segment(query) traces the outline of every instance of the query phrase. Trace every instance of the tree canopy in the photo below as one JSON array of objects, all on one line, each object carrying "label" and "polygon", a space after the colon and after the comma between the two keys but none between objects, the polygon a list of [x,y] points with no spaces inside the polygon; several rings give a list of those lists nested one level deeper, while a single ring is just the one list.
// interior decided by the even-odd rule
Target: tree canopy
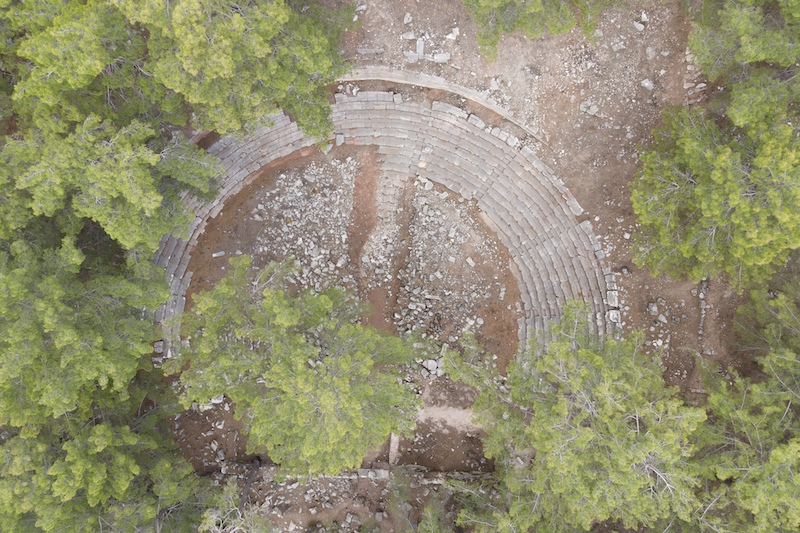
[{"label": "tree canopy", "polygon": [[457,523],[482,531],[588,531],[601,521],[613,527],[651,531],[681,531],[686,533],[793,532],[800,527],[800,484],[797,476],[800,445],[800,356],[800,290],[793,279],[770,291],[752,291],[752,302],[740,308],[740,342],[762,354],[757,360],[762,374],[747,378],[732,370],[702,366],[707,397],[702,407],[686,407],[676,390],[664,387],[657,357],[644,355],[636,336],[626,339],[603,338],[592,333],[588,310],[570,303],[561,321],[552,327],[552,341],[546,346],[536,346],[516,360],[502,377],[484,363],[476,345],[467,346],[463,356],[449,351],[444,359],[451,375],[477,389],[476,420],[486,429],[485,452],[497,462],[494,478],[485,483],[451,483],[462,508]]},{"label": "tree canopy", "polygon": [[184,332],[189,344],[164,367],[181,375],[183,403],[204,402],[225,393],[236,404],[236,416],[245,422],[249,451],[263,450],[289,474],[334,474],[359,466],[366,453],[382,444],[391,432],[408,435],[419,403],[414,393],[402,381],[402,365],[411,361],[414,353],[409,341],[385,335],[359,323],[367,308],[341,289],[330,289],[318,294],[310,289],[290,293],[291,263],[273,264],[254,276],[248,255],[230,260],[231,270],[211,291],[193,295],[194,307],[184,319]]},{"label": "tree canopy", "polygon": [[748,289],[751,300],[740,314],[736,348],[761,369],[746,377],[731,369],[706,369],[708,422],[695,433],[696,451],[691,461],[692,471],[703,480],[703,490],[697,493],[702,503],[684,530],[718,532],[751,531],[789,532],[800,528],[798,468],[800,375],[796,250],[800,247],[800,149],[797,126],[800,89],[797,79],[800,12],[796,2],[721,0],[703,2],[689,44],[706,76],[720,87],[706,107],[672,111],[656,134],[656,145],[643,156],[643,173],[632,188],[634,208],[643,227],[637,260],[660,272],[696,278],[725,275],[738,290]]},{"label": "tree canopy", "polygon": [[762,374],[747,378],[730,369],[722,369],[723,376],[714,368],[707,368],[704,382],[708,393],[709,422],[698,432],[698,449],[695,461],[697,470],[708,482],[709,489],[705,491],[702,512],[696,513],[702,531],[725,532],[745,531],[764,532],[791,532],[800,529],[800,479],[798,475],[800,460],[800,350],[800,292],[795,279],[789,279],[769,290],[751,291],[751,301],[740,308],[738,317],[739,345],[751,358],[755,353]]},{"label": "tree canopy", "polygon": [[634,209],[643,227],[637,259],[657,272],[698,278],[726,275],[738,289],[762,286],[800,245],[800,144],[797,137],[797,104],[800,87],[796,78],[800,13],[792,2],[722,0],[705,3],[689,42],[705,75],[728,88],[705,108],[684,109],[667,114],[664,126],[656,132],[656,146],[643,155],[643,172],[632,188]]},{"label": "tree canopy", "polygon": [[193,129],[214,129],[221,133],[240,133],[280,107],[295,115],[300,126],[313,135],[327,135],[330,124],[324,86],[345,66],[336,51],[341,24],[327,11],[277,1],[230,4],[207,0],[150,3],[102,0],[68,0],[63,2],[0,0],[0,268],[0,528],[4,531],[76,530],[185,530],[202,515],[201,484],[177,452],[163,420],[177,408],[151,358],[153,341],[163,336],[154,323],[154,312],[169,297],[164,271],[152,265],[152,258],[164,233],[183,234],[192,215],[185,210],[182,196],[211,197],[222,170],[218,161],[187,140]]},{"label": "tree canopy", "polygon": [[579,21],[585,33],[590,34],[594,29],[594,18],[602,9],[611,4],[611,0],[572,0],[568,1],[552,0],[461,0],[479,27],[478,42],[482,52],[492,59],[496,57],[498,43],[503,34],[521,31],[529,38],[540,37],[544,31],[556,35],[569,32]]},{"label": "tree canopy", "polygon": [[210,483],[194,475],[191,465],[180,456],[163,419],[176,412],[177,404],[165,390],[160,395],[157,388],[163,377],[157,370],[139,373],[123,394],[96,399],[65,415],[41,421],[35,429],[29,426],[19,429],[7,423],[0,437],[0,531],[88,531],[108,530],[134,532],[147,530],[189,531],[206,506],[205,500],[212,495]]},{"label": "tree canopy", "polygon": [[800,144],[791,126],[780,124],[745,136],[735,129],[720,127],[714,116],[702,109],[682,109],[666,117],[666,127],[657,133],[659,143],[655,149],[643,155],[644,165],[641,176],[634,184],[632,197],[634,208],[642,225],[637,261],[647,264],[656,273],[666,273],[676,276],[684,274],[697,281],[709,276],[726,275],[738,289],[765,283],[787,259],[790,252],[800,246]]},{"label": "tree canopy", "polygon": [[687,521],[697,505],[695,493],[698,481],[686,467],[692,448],[690,437],[705,419],[704,411],[684,405],[676,390],[665,387],[657,359],[643,353],[638,338],[618,340],[595,334],[590,321],[591,312],[577,304],[568,306],[561,321],[554,325],[548,346],[535,346],[510,365],[505,380],[477,360],[475,350],[468,350],[466,359],[450,351],[445,361],[452,375],[479,390],[475,405],[476,421],[486,428],[485,453],[495,460],[497,498],[491,499],[479,494],[459,517],[459,523],[483,531],[524,531],[546,527],[548,531],[588,531],[596,522],[613,521],[627,528],[650,527],[676,516]]},{"label": "tree canopy", "polygon": [[330,125],[324,88],[344,66],[336,50],[343,20],[314,6],[300,14],[299,6],[279,0],[231,4],[209,0],[181,0],[177,2],[151,2],[93,0],[58,3],[4,1],[2,9],[6,82],[13,87],[14,110],[23,126],[64,134],[93,114],[99,114],[101,120],[113,120],[117,126],[127,125],[134,117],[155,124],[213,129],[221,133],[235,133],[280,108],[295,113],[301,126],[313,134],[324,134]]}]

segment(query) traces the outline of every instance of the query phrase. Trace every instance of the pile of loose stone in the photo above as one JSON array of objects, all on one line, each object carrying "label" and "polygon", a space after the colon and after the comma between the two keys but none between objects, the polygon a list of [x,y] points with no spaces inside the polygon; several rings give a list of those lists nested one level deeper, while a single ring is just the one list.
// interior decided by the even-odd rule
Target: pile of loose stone
[{"label": "pile of loose stone", "polygon": [[468,203],[461,197],[444,190],[436,190],[431,182],[419,176],[415,182],[415,193],[412,201],[413,209],[409,230],[410,242],[407,262],[398,274],[401,283],[398,299],[400,311],[392,316],[399,331],[415,331],[424,337],[429,336],[448,342],[456,342],[462,332],[475,331],[483,325],[484,319],[477,315],[477,309],[495,299],[504,300],[506,288],[498,282],[488,283],[478,271],[491,272],[499,261],[497,246],[493,240],[488,238],[470,214]]},{"label": "pile of loose stone", "polygon": [[[509,307],[513,302],[505,302],[506,287],[500,281],[487,279],[501,261],[496,242],[472,216],[469,201],[420,177],[416,178],[406,202],[402,194],[379,194],[377,210],[384,215],[374,228],[359,258],[350,257],[348,249],[348,228],[352,219],[355,178],[358,169],[355,159],[349,157],[310,164],[304,168],[285,171],[277,176],[274,186],[264,193],[249,216],[263,225],[258,241],[257,252],[278,260],[294,256],[299,268],[293,280],[300,286],[322,290],[334,285],[364,292],[383,287],[397,301],[390,318],[399,333],[412,332],[422,337],[454,344],[464,332],[476,332],[485,323],[476,310],[496,300]],[[441,358],[427,355],[418,361],[422,378],[431,379],[443,375]],[[407,228],[401,228],[398,216],[405,209],[410,210]]]},{"label": "pile of loose stone", "polygon": [[[437,63],[447,63],[451,58],[451,53],[442,51],[440,46],[435,53],[430,52],[426,53],[426,41],[432,44],[436,41],[428,32],[417,30],[418,31],[410,30],[401,34],[401,39],[408,41],[414,41],[414,50],[404,50],[403,54],[408,62],[414,63],[420,60],[425,60]],[[446,39],[450,41],[455,41],[460,34],[459,27],[454,27],[449,34],[446,35]],[[406,13],[403,20],[403,24],[408,28],[412,28],[413,18],[409,13]],[[446,40],[443,47],[447,42]]]},{"label": "pile of loose stone", "polygon": [[434,379],[443,375],[444,375],[443,362],[442,356],[435,359],[420,359],[416,362],[422,366],[421,373],[424,379]]},{"label": "pile of loose stone", "polygon": [[[686,301],[683,299],[670,305],[663,296],[658,296],[653,300],[646,303],[646,310],[650,320],[650,324],[646,329],[645,333],[647,338],[644,343],[648,352],[658,348],[668,352],[671,340],[671,328],[687,319]],[[628,315],[630,308],[626,303],[626,292],[624,282],[620,288],[620,295],[619,300],[622,306],[622,312],[625,319],[621,324],[623,327],[628,326],[630,319]],[[623,279],[631,277],[632,273],[628,267],[622,266],[620,273]],[[646,285],[645,290],[649,289]]]},{"label": "pile of loose stone", "polygon": [[[355,484],[359,476],[353,475],[351,480],[346,475],[337,477],[321,477],[302,484],[292,479],[280,482],[267,481],[259,488],[265,492],[265,498],[261,508],[275,520],[282,523],[283,531],[311,531],[301,524],[303,515],[320,516],[338,515],[340,509],[350,509],[352,505],[364,514],[369,510],[353,503],[353,497],[356,492]],[[342,521],[338,525],[338,531],[358,531],[363,520],[356,512],[343,512]],[[382,488],[381,497],[388,497],[389,491],[385,483],[381,483]]]},{"label": "pile of loose stone", "polygon": [[686,71],[684,78],[683,89],[687,91],[685,96],[684,105],[691,105],[699,103],[705,100],[708,87],[700,67],[696,62],[696,58],[687,47],[685,54]]},{"label": "pile of loose stone", "polygon": [[685,320],[687,316],[685,310],[686,303],[684,299],[670,307],[665,299],[659,296],[655,301],[651,301],[647,303],[647,311],[652,321],[648,329],[649,333],[655,337],[654,339],[645,341],[645,346],[650,346],[667,349],[669,348],[671,337],[669,333],[669,323],[678,324],[681,320]]},{"label": "pile of loose stone", "polygon": [[[330,531],[333,526],[338,531],[363,531],[365,523],[371,523],[373,528],[383,522],[391,528],[389,509],[393,506],[392,473],[388,470],[359,469],[336,476],[320,476],[301,482],[291,479],[279,481],[274,478],[278,468],[264,466],[260,480],[253,484],[253,491],[264,496],[261,508],[276,524],[280,524],[281,531]],[[441,478],[425,476],[424,472],[404,468],[403,475],[411,491],[411,499],[427,498],[443,480]],[[408,515],[412,508],[408,501],[397,502],[397,512]],[[309,514],[311,525],[307,525]],[[328,524],[327,528],[320,524]]]},{"label": "pile of loose stone", "polygon": [[266,222],[259,236],[259,253],[280,257],[294,257],[301,267],[296,277],[298,285],[323,290],[333,283],[353,289],[354,278],[348,267],[350,261],[347,242],[347,230],[353,208],[353,190],[356,171],[356,161],[349,157],[343,160],[332,159],[327,165],[310,164],[303,169],[281,173],[277,178],[275,187],[267,191],[251,215],[254,220]]}]

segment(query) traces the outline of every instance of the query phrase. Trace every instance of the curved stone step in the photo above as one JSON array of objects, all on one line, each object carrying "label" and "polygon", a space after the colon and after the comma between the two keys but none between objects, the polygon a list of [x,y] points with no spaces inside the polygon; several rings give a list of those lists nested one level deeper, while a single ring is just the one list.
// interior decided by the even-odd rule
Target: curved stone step
[{"label": "curved stone step", "polygon": [[[558,316],[567,298],[587,300],[597,315],[599,330],[611,329],[606,317],[606,291],[610,272],[603,266],[603,254],[589,222],[575,219],[584,212],[562,182],[530,149],[520,144],[520,140],[499,127],[487,127],[481,119],[445,102],[434,101],[430,106],[389,92],[360,91],[356,97],[337,94],[331,109],[335,132],[344,136],[346,144],[378,147],[380,167],[386,179],[398,179],[398,184],[417,175],[438,183],[470,199],[476,199],[483,220],[508,250],[512,258],[510,268],[519,285],[524,313],[519,325],[519,342],[528,342],[538,333],[546,333],[547,321]],[[164,323],[176,313],[182,312],[191,272],[186,272],[192,247],[204,230],[206,222],[221,211],[227,198],[241,190],[254,172],[273,161],[312,144],[284,114],[267,118],[269,125],[262,126],[246,139],[222,138],[209,148],[210,153],[218,155],[226,171],[218,199],[204,204],[188,197],[185,202],[195,210],[196,216],[190,225],[190,237],[187,242],[170,236],[163,238],[155,262],[165,267],[171,281],[172,301],[158,312]]]}]

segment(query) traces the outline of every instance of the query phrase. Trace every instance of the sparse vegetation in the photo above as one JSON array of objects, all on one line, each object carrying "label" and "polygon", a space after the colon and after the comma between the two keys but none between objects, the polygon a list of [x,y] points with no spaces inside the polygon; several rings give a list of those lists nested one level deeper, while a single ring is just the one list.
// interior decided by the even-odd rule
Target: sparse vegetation
[{"label": "sparse vegetation", "polygon": [[539,38],[545,31],[553,35],[566,33],[579,23],[585,34],[590,37],[594,30],[596,17],[604,8],[611,4],[613,0],[537,0],[533,1],[519,0],[462,0],[467,10],[479,26],[478,42],[482,51],[490,60],[497,56],[497,46],[503,34],[521,31],[529,38]]},{"label": "sparse vegetation", "polygon": [[450,495],[449,490],[445,487],[437,490],[432,494],[422,509],[420,520],[417,530],[418,533],[452,533],[454,530],[454,520],[449,516],[445,506]]},{"label": "sparse vegetation", "polygon": [[410,504],[411,494],[411,475],[408,467],[394,468],[391,482],[390,491],[389,510],[396,526],[400,532],[407,532],[413,530],[413,525],[410,520],[409,514],[412,508]]}]

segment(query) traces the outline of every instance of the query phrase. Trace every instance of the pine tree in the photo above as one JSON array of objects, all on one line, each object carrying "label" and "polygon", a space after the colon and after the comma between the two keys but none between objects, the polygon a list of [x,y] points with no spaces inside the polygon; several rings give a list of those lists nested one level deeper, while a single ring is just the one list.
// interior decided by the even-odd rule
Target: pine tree
[{"label": "pine tree", "polygon": [[208,482],[197,477],[189,463],[179,455],[164,418],[175,412],[175,400],[153,388],[165,379],[160,372],[152,370],[137,374],[122,398],[109,395],[97,398],[89,417],[85,418],[77,411],[42,422],[34,432],[29,425],[21,430],[6,426],[0,438],[0,531],[88,531],[109,530],[133,533],[143,531],[191,531],[214,494]]},{"label": "pine tree", "polygon": [[800,58],[800,11],[790,2],[724,0],[704,3],[689,43],[706,77],[726,87],[705,109],[685,109],[668,113],[664,126],[655,132],[657,144],[642,157],[644,164],[641,176],[632,186],[634,209],[643,227],[637,260],[657,272],[697,279],[710,276],[727,276],[736,288],[762,287],[786,261],[791,251],[800,247],[800,183],[797,105],[800,89],[797,79],[797,63]]},{"label": "pine tree", "polygon": [[190,346],[166,364],[167,370],[181,374],[184,405],[206,401],[224,393],[236,404],[236,416],[245,423],[250,451],[265,449],[287,474],[336,474],[359,465],[368,451],[379,446],[393,432],[406,435],[411,431],[418,401],[402,379],[402,365],[412,360],[413,352],[407,341],[381,334],[359,322],[367,309],[341,289],[330,289],[318,294],[306,289],[293,296],[289,291],[290,264],[272,264],[253,277],[248,256],[231,259],[231,270],[212,291],[193,295],[194,309],[184,320],[184,330]]},{"label": "pine tree", "polygon": [[759,370],[750,369],[750,377],[743,376],[733,369],[701,364],[707,396],[705,407],[708,419],[692,436],[695,449],[688,468],[703,480],[698,496],[701,504],[694,513],[687,531],[730,533],[743,531],[787,533],[796,530],[800,524],[800,484],[797,475],[800,440],[800,411],[797,406],[800,395],[800,359],[797,354],[800,347],[800,294],[793,269],[785,269],[770,283],[771,289],[750,290],[750,300],[737,310],[735,349],[743,356],[757,362]]},{"label": "pine tree", "polygon": [[185,235],[191,215],[185,211],[182,196],[211,197],[222,170],[218,161],[187,141],[192,127],[237,133],[281,107],[295,114],[300,125],[313,135],[326,136],[331,123],[324,87],[344,67],[336,49],[342,26],[320,8],[303,13],[284,2],[224,4],[211,0],[149,3],[101,0],[60,2],[0,1],[0,125],[5,136],[0,144],[0,428],[0,528],[4,531],[188,530],[202,514],[202,491],[188,464],[176,454],[165,426],[156,422],[171,414],[161,407],[143,415],[140,408],[165,392],[163,377],[151,364],[152,342],[162,336],[153,323],[153,313],[168,297],[166,276],[150,262],[163,234]]},{"label": "pine tree", "polygon": [[708,113],[701,109],[682,109],[666,117],[666,126],[656,133],[659,143],[653,150],[643,155],[644,164],[641,176],[632,186],[633,207],[642,226],[636,260],[656,272],[679,276],[686,273],[693,280],[725,274],[736,288],[763,285],[800,245],[800,143],[789,125],[779,124],[750,131],[751,137],[720,128]]},{"label": "pine tree", "polygon": [[600,11],[610,4],[610,0],[576,0],[565,2],[554,0],[461,0],[479,27],[478,42],[482,53],[492,60],[496,57],[498,43],[503,34],[521,31],[529,38],[539,38],[545,30],[555,36],[567,32],[579,22],[587,36],[594,31],[594,19]]},{"label": "pine tree", "polygon": [[464,359],[452,352],[444,359],[451,374],[480,392],[474,406],[476,422],[484,426],[488,435],[484,442],[485,453],[496,461],[495,486],[489,490],[472,487],[463,492],[470,503],[459,516],[459,523],[479,531],[522,531],[544,528],[548,531],[588,531],[598,522],[613,521],[627,528],[651,527],[674,519],[687,522],[698,504],[695,495],[698,480],[685,468],[692,449],[689,439],[706,417],[701,410],[685,406],[675,390],[665,387],[657,359],[641,352],[641,341],[636,337],[619,340],[595,335],[587,308],[572,303],[566,307],[562,320],[552,326],[552,339],[547,346],[538,345],[519,357],[509,366],[505,380],[481,363],[476,351],[469,349]]},{"label": "pine tree", "polygon": [[727,532],[749,531],[758,532],[795,532],[800,526],[800,481],[797,474],[800,462],[800,425],[796,404],[800,394],[800,361],[795,354],[777,348],[759,361],[768,376],[766,380],[756,381],[735,375],[730,385],[716,373],[708,373],[705,386],[709,393],[707,404],[710,422],[697,434],[698,450],[693,461],[696,471],[708,480],[701,510],[696,513],[696,519],[702,531]]}]

